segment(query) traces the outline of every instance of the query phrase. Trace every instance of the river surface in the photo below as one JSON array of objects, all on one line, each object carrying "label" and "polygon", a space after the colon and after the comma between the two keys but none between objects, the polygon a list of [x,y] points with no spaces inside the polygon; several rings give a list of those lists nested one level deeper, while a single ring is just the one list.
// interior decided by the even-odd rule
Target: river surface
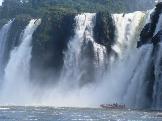
[{"label": "river surface", "polygon": [[161,112],[147,111],[140,111],[122,110],[107,110],[103,109],[79,108],[65,108],[45,107],[23,107],[12,106],[5,107],[7,106],[3,107],[0,107],[0,121],[162,121],[162,114]]}]

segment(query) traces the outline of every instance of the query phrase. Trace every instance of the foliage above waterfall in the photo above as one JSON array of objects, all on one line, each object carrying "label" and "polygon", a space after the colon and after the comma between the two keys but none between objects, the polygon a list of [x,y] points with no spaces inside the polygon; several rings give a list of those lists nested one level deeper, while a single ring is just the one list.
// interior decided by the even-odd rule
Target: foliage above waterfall
[{"label": "foliage above waterfall", "polygon": [[[50,9],[57,10],[64,12],[69,12],[73,11],[82,12],[93,12],[104,11],[117,12],[121,12],[129,10],[135,10],[139,9],[137,6],[141,5],[141,9],[142,7],[142,2],[138,1],[134,2],[133,7],[130,3],[130,0],[4,0],[4,1],[1,8],[0,9],[0,17],[3,18],[8,18],[15,17],[15,15],[22,14],[29,14],[35,16],[41,16],[47,13]],[[150,3],[150,0],[149,1],[148,4]],[[131,0],[131,4],[132,2],[132,0]],[[147,1],[148,1],[148,0],[144,0]]]},{"label": "foliage above waterfall", "polygon": [[[43,12],[49,8],[54,7],[54,8],[58,8],[58,5],[60,10],[65,9],[69,10],[68,8],[72,9],[73,10],[80,11],[93,12],[107,10],[115,11],[117,10],[119,11],[124,9],[124,3],[122,6],[122,0],[118,0],[114,2],[113,0],[5,0],[3,3],[3,8],[4,8],[8,7],[6,8],[14,11],[11,12],[18,12],[16,13],[22,12],[26,12],[26,10],[30,11],[34,10],[36,12]],[[21,11],[15,11],[15,8],[21,9]],[[22,2],[23,1],[25,2]]]}]

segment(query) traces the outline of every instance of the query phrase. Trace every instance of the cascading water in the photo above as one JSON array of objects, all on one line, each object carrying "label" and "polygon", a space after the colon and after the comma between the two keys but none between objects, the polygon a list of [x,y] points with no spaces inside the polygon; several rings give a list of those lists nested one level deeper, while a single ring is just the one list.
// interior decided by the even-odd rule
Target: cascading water
[{"label": "cascading water", "polygon": [[[10,58],[8,63],[5,69],[4,81],[2,93],[1,94],[1,98],[3,99],[0,99],[3,102],[12,103],[18,103],[18,101],[21,105],[21,101],[24,102],[26,97],[28,93],[26,90],[28,82],[30,78],[29,76],[30,70],[31,51],[32,47],[31,46],[32,36],[34,32],[39,25],[41,21],[40,19],[36,20],[31,20],[29,24],[24,31],[21,40],[21,44],[13,49],[10,55]],[[17,99],[18,96],[22,97],[21,99]],[[11,99],[11,102],[10,101]]]},{"label": "cascading water", "polygon": [[152,46],[148,45],[144,47],[139,49],[135,49],[125,58],[121,60],[119,60],[114,64],[112,69],[106,73],[106,74],[102,83],[97,87],[96,96],[99,97],[101,103],[112,103],[116,102],[120,104],[125,104],[130,107],[135,107],[143,106],[148,102],[143,103],[143,105],[141,106],[142,100],[145,100],[145,96],[144,95],[145,91],[143,85],[146,72],[146,69],[149,63],[149,61],[152,51]]},{"label": "cascading water", "polygon": [[4,57],[6,53],[5,54],[6,47],[6,43],[8,35],[8,33],[12,24],[13,21],[10,21],[2,27],[0,31],[0,75],[2,75],[4,68],[4,60],[5,62]]},{"label": "cascading water", "polygon": [[[120,14],[116,14],[112,15],[116,28],[116,40],[111,49],[117,54],[118,58],[112,53],[107,54],[106,47],[96,43],[93,37],[93,30],[95,25],[96,17],[96,13],[88,13],[80,14],[75,17],[76,25],[75,30],[75,34],[69,42],[67,50],[64,54],[64,64],[60,79],[52,88],[35,88],[29,80],[31,54],[32,45],[31,47],[32,36],[41,21],[39,20],[31,20],[29,24],[23,32],[20,45],[12,50],[9,61],[5,69],[4,81],[3,88],[0,94],[0,101],[3,105],[4,103],[25,104],[31,104],[63,106],[97,106],[103,103],[112,103],[116,102],[125,104],[130,107],[143,107],[148,104],[147,99],[145,96],[146,88],[145,84],[147,69],[150,63],[151,54],[153,53],[153,45],[144,45],[140,48],[136,48],[140,33],[144,25],[148,20],[146,14],[142,12],[134,12],[136,13]],[[161,49],[159,49],[158,58],[156,58],[156,65],[155,69],[156,83],[154,87],[154,102],[157,105],[161,105],[160,98],[161,93],[160,79],[159,75],[161,72],[158,66],[161,61]],[[111,65],[106,70],[107,63]],[[112,60],[108,57],[115,59],[111,62],[107,61]],[[37,96],[33,95],[36,90]]]},{"label": "cascading water", "polygon": [[155,73],[154,71],[155,77],[154,91],[153,94],[153,108],[159,109],[161,108],[162,110],[162,101],[161,103],[162,97],[162,87],[161,89],[162,85],[162,69],[161,71],[162,63],[162,54],[161,56],[162,50],[162,43],[161,43],[157,46],[159,46],[158,49],[156,56],[155,63]]},{"label": "cascading water", "polygon": [[[144,23],[145,13],[139,11],[137,12],[125,14],[114,14],[112,15],[115,22],[116,28],[117,29],[116,32],[117,33],[116,36],[116,40],[117,40],[115,44],[112,47],[113,50],[117,53],[119,57],[122,57],[123,53],[127,53],[131,51],[133,49],[131,48],[136,48],[136,44],[139,38],[139,30],[143,28],[142,27],[143,25],[141,23],[145,24]],[[142,26],[139,25],[141,24]],[[137,36],[136,34],[137,32]]]},{"label": "cascading water", "polygon": [[137,62],[135,67],[134,68],[132,75],[129,79],[129,82],[127,84],[127,88],[125,92],[127,92],[124,95],[124,103],[125,103],[131,107],[135,107],[137,108],[145,106],[148,103],[145,96],[145,90],[146,92],[145,87],[146,89],[145,85],[145,81],[144,83],[146,77],[147,69],[148,65],[149,67],[150,62],[150,58],[153,50],[153,46],[151,45],[145,45],[145,46],[141,48],[136,52],[138,53],[136,57],[137,60],[135,61]]},{"label": "cascading water", "polygon": [[[82,46],[85,46],[87,42],[92,42],[94,55],[94,59],[99,56],[99,60],[105,61],[106,56],[102,56],[107,53],[105,47],[101,46],[102,45],[98,46],[93,39],[93,34],[92,29],[93,31],[94,24],[93,19],[94,21],[95,14],[83,14],[76,16],[75,20],[76,20],[75,36],[73,38],[69,43],[67,52],[65,52],[64,73],[62,73],[66,75],[62,75],[64,80],[59,82],[59,89],[55,89],[54,91],[51,91],[51,95],[46,96],[51,101],[55,96],[55,100],[53,103],[63,106],[67,105],[74,106],[93,106],[98,105],[104,103],[113,103],[115,102],[124,103],[130,106],[139,106],[138,102],[141,95],[136,95],[137,92],[144,93],[145,90],[142,90],[143,83],[147,66],[149,62],[148,61],[152,51],[152,46],[147,46],[142,48],[138,50],[136,47],[137,40],[138,42],[140,32],[135,32],[141,30],[144,25],[145,14],[141,12],[136,12],[131,14],[126,14],[125,17],[121,14],[117,14],[113,15],[116,26],[118,32],[116,33],[117,37],[117,41],[112,48],[121,57],[113,64],[112,62],[112,69],[108,70],[104,75],[96,74],[99,78],[95,82],[88,86],[86,84],[83,88],[78,87],[78,84],[79,83],[82,72],[79,65],[83,61],[86,56],[81,56],[82,52]],[[62,105],[59,103],[61,99],[64,99],[64,104]],[[115,50],[114,46],[118,47],[118,50],[122,50],[120,52]],[[99,72],[103,72],[101,68],[97,68]],[[66,90],[64,84],[68,86]],[[68,104],[72,100],[73,104]],[[134,103],[135,98],[135,105],[130,105]],[[77,86],[74,88],[73,84]],[[135,89],[140,88],[139,91]],[[103,66],[106,65],[102,62]],[[71,89],[70,93],[67,92]],[[144,60],[140,59],[144,57]],[[138,65],[142,65],[139,68]],[[130,97],[133,95],[135,97]],[[84,101],[86,97],[86,102]]]},{"label": "cascading water", "polygon": [[[93,57],[91,59],[91,60],[95,60],[90,62],[92,65],[92,63],[94,64],[96,68],[100,68],[102,66],[103,66],[106,53],[106,48],[103,46],[96,43],[93,38],[93,29],[95,24],[96,14],[94,13],[86,13],[78,15],[75,18],[76,23],[75,34],[73,38],[70,41],[68,45],[68,50],[69,51],[65,52],[64,65],[64,73],[63,71],[64,80],[68,81],[68,83],[71,83],[74,85],[78,86],[79,82],[84,74],[87,68],[85,67],[89,66],[85,64],[87,64],[88,56],[92,56],[92,55],[93,53]],[[84,48],[86,52],[87,51],[89,50],[86,50],[86,46],[88,46],[88,48],[92,48],[89,53],[92,54],[87,56],[86,55],[84,52]],[[72,82],[69,82],[70,79],[71,81]],[[75,79],[75,82],[72,81],[74,81]],[[97,70],[99,69],[95,69]]]},{"label": "cascading water", "polygon": [[[157,109],[162,109],[162,53],[161,55],[162,51],[162,42],[161,42],[157,45],[156,45],[155,49],[154,64],[154,70],[155,80],[154,84],[153,97],[153,101],[152,108]],[[157,33],[158,35],[158,32],[162,31],[162,14],[160,14],[159,17],[158,24],[157,22],[156,28],[154,33],[155,37]],[[159,37],[160,41],[162,40],[161,36]]]},{"label": "cascading water", "polygon": [[[122,14],[117,14],[113,15],[113,16],[117,30],[116,35],[116,41],[112,48],[117,54],[120,57],[117,59],[115,59],[113,54],[112,54],[110,58],[114,58],[116,63],[111,62],[111,69],[106,73],[102,87],[104,91],[97,91],[103,94],[98,94],[101,95],[105,94],[103,93],[107,91],[107,95],[103,95],[105,96],[100,98],[106,101],[104,102],[114,103],[112,102],[117,102],[126,104],[133,107],[138,107],[140,104],[139,99],[140,101],[141,96],[144,96],[141,98],[145,99],[144,92],[146,91],[141,88],[143,85],[145,76],[145,72],[149,63],[149,59],[151,55],[152,51],[152,46],[148,46],[138,49],[136,48],[136,44],[139,39],[139,35],[142,28],[144,26],[146,17],[145,18],[145,13],[139,12],[134,12],[136,13]],[[136,93],[140,93],[142,95],[136,95]],[[142,65],[140,66],[138,68],[138,65]]]}]

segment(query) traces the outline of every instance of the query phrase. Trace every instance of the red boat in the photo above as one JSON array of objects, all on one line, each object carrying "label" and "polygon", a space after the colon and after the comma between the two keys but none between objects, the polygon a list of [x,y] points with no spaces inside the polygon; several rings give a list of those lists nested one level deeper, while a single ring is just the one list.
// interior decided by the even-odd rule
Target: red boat
[{"label": "red boat", "polygon": [[116,103],[112,104],[101,104],[100,106],[101,108],[110,109],[125,109],[127,107],[124,105],[120,105]]}]

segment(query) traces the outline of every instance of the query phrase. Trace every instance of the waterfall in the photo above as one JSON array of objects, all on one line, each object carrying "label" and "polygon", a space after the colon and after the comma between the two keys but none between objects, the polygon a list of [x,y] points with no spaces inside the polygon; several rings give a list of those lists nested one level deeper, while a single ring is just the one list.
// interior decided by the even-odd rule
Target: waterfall
[{"label": "waterfall", "polygon": [[[64,71],[63,75],[64,79],[62,80],[70,80],[67,82],[70,83],[73,85],[77,85],[81,82],[79,82],[86,72],[87,69],[90,68],[87,64],[91,64],[95,66],[95,68],[99,68],[104,65],[104,60],[106,53],[106,48],[103,46],[98,44],[94,41],[93,34],[93,30],[95,23],[96,17],[95,19],[96,15],[95,13],[82,13],[84,14],[80,14],[75,17],[76,25],[75,30],[75,34],[70,41],[68,45],[68,49],[66,53],[65,51],[64,66]],[[92,56],[93,57],[89,59],[90,56]],[[68,82],[70,81],[71,79],[71,82]],[[88,54],[87,52],[88,50]]]},{"label": "waterfall", "polygon": [[[153,9],[148,13],[150,13],[150,17],[148,18],[148,22],[146,23],[151,23],[152,26],[155,25],[155,31],[153,31],[153,37],[151,41],[155,41],[153,42],[154,44],[154,50],[152,56],[152,66],[154,67],[151,67],[154,72],[152,75],[153,79],[151,77],[151,81],[150,79],[152,85],[151,86],[153,86],[153,90],[152,87],[151,88],[152,92],[151,93],[152,99],[151,97],[152,103],[152,108],[155,109],[162,109],[162,102],[161,104],[162,96],[162,82],[161,84],[162,80],[162,75],[161,71],[162,63],[161,59],[162,59],[161,53],[162,51],[161,34],[162,26],[162,16],[161,12],[158,13],[157,9],[158,9],[157,7]],[[156,20],[158,21],[153,21],[154,18],[152,16],[157,17]],[[152,19],[150,18],[152,17]],[[147,41],[149,41],[148,39]]]},{"label": "waterfall", "polygon": [[133,73],[132,77],[128,78],[129,80],[130,81],[126,84],[128,85],[126,91],[124,95],[124,102],[131,107],[131,106],[134,107],[138,108],[147,105],[148,102],[147,101],[145,97],[145,85],[146,85],[144,81],[145,81],[146,76],[147,72],[147,67],[149,66],[150,62],[151,55],[153,50],[153,46],[151,45],[145,45],[145,46],[141,48],[138,50],[137,51],[137,55],[139,56],[136,56],[136,65],[134,69],[132,75]]},{"label": "waterfall", "polygon": [[[149,59],[150,59],[153,47],[151,45],[147,45],[142,48],[138,49],[136,48],[137,44],[138,39],[139,41],[140,32],[144,26],[145,22],[146,22],[147,18],[146,14],[142,12],[133,12],[135,13],[121,14],[116,14],[112,15],[116,26],[116,41],[112,48],[117,54],[119,58],[117,59],[114,58],[114,57],[113,53],[110,57],[115,59],[115,62],[111,62],[111,67],[108,71],[104,77],[103,84],[101,84],[98,90],[99,94],[97,95],[102,95],[101,99],[105,102],[112,103],[116,102],[125,104],[128,106],[137,107],[141,106],[141,102],[145,99],[144,91],[146,90],[141,87],[144,86],[144,82],[147,68],[150,62]],[[107,95],[102,94],[104,94],[105,91]]]},{"label": "waterfall", "polygon": [[[106,56],[107,52],[105,47],[96,43],[93,38],[93,28],[95,24],[95,20],[96,14],[92,13],[88,13],[80,14],[75,17],[76,24],[74,36],[70,40],[68,44],[68,48],[66,52],[64,52],[64,64],[62,73],[60,79],[58,83],[55,87],[46,89],[44,93],[41,93],[41,97],[38,102],[44,105],[71,106],[97,106],[103,103],[112,103],[116,102],[125,104],[130,107],[134,107],[143,106],[146,102],[141,106],[140,100],[145,101],[145,91],[144,84],[146,73],[147,68],[150,62],[150,58],[153,48],[151,45],[146,45],[139,49],[136,48],[137,40],[138,42],[140,32],[145,24],[146,18],[145,13],[141,12],[136,12],[134,13],[122,14],[118,14],[112,15],[116,26],[116,41],[112,48],[120,57],[113,63],[109,63],[113,65],[111,65],[111,69],[105,70],[103,67],[105,66],[105,62],[109,61],[108,57]],[[94,76],[94,78],[87,78],[87,76]],[[87,82],[92,81],[93,83],[87,84]],[[121,51],[116,51],[116,47]],[[114,56],[110,54],[110,58]],[[92,71],[94,74],[90,75]]]},{"label": "waterfall", "polygon": [[112,47],[113,50],[117,53],[119,57],[122,57],[123,55],[123,53],[127,53],[131,51],[131,50],[137,46],[137,42],[139,38],[140,31],[144,25],[145,15],[145,13],[138,11],[137,12],[125,14],[114,14],[112,15],[116,26],[116,42]]},{"label": "waterfall", "polygon": [[[10,20],[8,23],[3,26],[0,30],[0,75],[2,75],[4,68],[4,63],[5,59],[4,59],[6,47],[6,42],[8,37],[8,33],[12,24],[13,21]],[[1,76],[0,78],[2,78]]]},{"label": "waterfall", "polygon": [[[146,23],[149,21],[146,13],[137,11],[139,12],[120,14],[113,14],[112,17],[116,26],[115,39],[115,43],[111,47],[113,53],[108,53],[106,47],[97,43],[94,39],[93,35],[95,34],[93,30],[96,23],[96,13],[86,13],[80,14],[75,17],[75,29],[74,34],[68,42],[67,49],[64,53],[64,63],[60,77],[55,85],[43,88],[39,85],[38,87],[34,85],[30,81],[30,66],[32,45],[31,44],[33,34],[41,22],[41,20],[31,20],[27,27],[22,31],[20,39],[20,44],[11,51],[9,60],[5,69],[3,88],[0,94],[0,101],[3,105],[4,103],[25,104],[51,105],[58,106],[98,106],[104,103],[112,103],[116,102],[120,104],[125,104],[129,107],[137,108],[142,107],[147,107],[150,103],[147,99],[146,90],[147,92],[147,70],[152,62],[152,55],[154,52],[154,48],[152,44],[146,44],[137,49],[136,47],[140,37],[140,33]],[[161,64],[161,45],[160,43],[155,60],[155,81],[153,99],[153,105],[159,107],[161,104],[161,71],[159,67]],[[157,26],[161,26],[160,22]],[[160,28],[156,28],[158,32]],[[0,41],[6,41],[4,39]],[[32,95],[36,93],[37,95]],[[48,78],[54,77],[52,76]]]},{"label": "waterfall", "polygon": [[[31,47],[32,36],[34,32],[40,23],[41,21],[40,19],[36,20],[32,19],[30,22],[23,32],[22,35],[21,42],[19,46],[14,48],[11,52],[9,61],[5,69],[4,82],[2,93],[2,98],[1,100],[2,102],[4,97],[5,99],[3,100],[9,103],[11,99],[12,102],[11,103],[18,100],[21,102],[22,100],[27,101],[22,97],[26,97],[29,92],[27,93],[26,90],[28,82],[30,79],[30,75],[29,77],[30,71],[30,65],[31,55],[32,45]],[[21,97],[21,99],[19,98],[17,97]]]},{"label": "waterfall", "polygon": [[162,54],[161,56],[162,50],[162,44],[161,42],[158,46],[158,50],[156,55],[155,64],[155,72],[154,70],[155,77],[155,81],[153,95],[153,108],[159,109],[161,108],[162,110],[162,101],[161,103],[162,97],[162,69],[161,71],[162,65]]},{"label": "waterfall", "polygon": [[93,30],[95,25],[96,19],[96,14],[94,13],[82,13],[84,14],[80,14],[75,17],[75,29],[74,36],[69,40],[67,51],[64,52],[64,64],[61,76],[57,85],[55,85],[55,88],[46,89],[45,92],[40,100],[41,104],[46,105],[46,104],[50,105],[65,106],[92,106],[96,105],[96,100],[95,88],[97,84],[99,79],[102,81],[102,76],[101,76],[104,71],[104,69],[106,58],[106,47],[96,43],[93,37]]},{"label": "waterfall", "polygon": [[[102,83],[97,87],[96,95],[95,96],[102,100],[99,101],[103,103],[111,103],[109,104],[116,102],[120,104],[125,104],[129,107],[140,107],[138,106],[144,107],[147,102],[144,95],[145,91],[144,86],[145,86],[144,81],[146,76],[147,68],[149,64],[149,60],[151,56],[152,50],[153,49],[152,45],[147,45],[139,49],[135,49],[125,58],[121,60],[119,60],[114,64],[112,66],[111,70],[108,71],[104,77],[104,79]],[[141,105],[141,104],[143,101],[144,99],[146,102]]]},{"label": "waterfall", "polygon": [[[152,107],[156,109],[162,109],[162,53],[161,55],[162,51],[162,42],[159,43],[159,44],[155,46],[155,50],[154,63],[154,70],[155,80],[154,84],[153,97],[153,102]],[[156,34],[162,30],[162,14],[160,14],[159,17],[158,24],[157,22],[156,28],[154,34],[156,37]],[[161,34],[160,37],[160,41],[162,40],[161,38]]]},{"label": "waterfall", "polygon": [[[137,12],[133,13],[129,13],[124,15],[122,14],[116,14],[112,15],[117,29],[116,36],[116,43],[111,48],[118,54],[120,58],[116,59],[116,63],[110,63],[112,68],[107,70],[102,71],[101,65],[105,66],[104,61],[109,61],[105,55],[106,51],[105,47],[98,44],[94,41],[93,36],[93,29],[95,22],[95,14],[87,14],[87,13],[79,15],[75,17],[76,22],[75,35],[70,41],[68,45],[68,49],[65,53],[64,64],[64,72],[62,76],[63,81],[60,81],[59,85],[59,89],[55,89],[50,96],[46,96],[50,99],[54,96],[56,100],[60,100],[64,97],[65,105],[68,104],[73,98],[73,102],[77,105],[98,105],[104,103],[115,103],[113,102],[123,103],[128,106],[137,107],[141,104],[139,99],[145,100],[144,95],[145,91],[142,87],[144,83],[146,72],[149,62],[153,47],[151,45],[147,45],[139,49],[136,48],[137,42],[139,38],[140,31],[141,31],[145,23],[146,19],[145,13],[141,12]],[[79,83],[84,78],[81,78],[82,75],[87,68],[82,69],[87,62],[83,60],[88,58],[82,54],[83,49],[89,41],[94,46],[88,46],[93,48],[93,53],[90,54],[95,55],[90,59],[93,63],[96,70],[95,77],[96,81],[91,86],[87,85],[79,89]],[[57,93],[59,92],[63,92],[58,97]],[[97,72],[105,73],[103,75]],[[84,98],[87,98],[85,103]],[[110,58],[114,56],[113,53]],[[70,93],[67,92],[71,89]],[[81,64],[82,68],[79,68]],[[69,95],[66,97],[63,95]],[[97,63],[98,61],[102,63]],[[89,74],[91,72],[86,72]],[[59,102],[54,102],[57,104]]]}]

